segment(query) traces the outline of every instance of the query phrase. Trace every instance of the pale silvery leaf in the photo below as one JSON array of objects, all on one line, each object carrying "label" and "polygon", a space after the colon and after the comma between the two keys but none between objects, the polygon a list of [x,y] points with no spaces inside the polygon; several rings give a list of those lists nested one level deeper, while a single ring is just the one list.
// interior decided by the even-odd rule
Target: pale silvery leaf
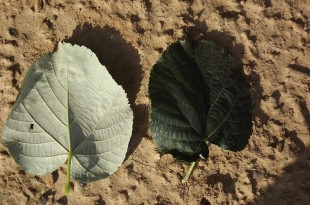
[{"label": "pale silvery leaf", "polygon": [[107,177],[115,172],[124,160],[130,138],[132,132],[133,114],[124,90],[112,78],[105,67],[100,64],[96,55],[86,48],[66,43],[60,44],[56,53],[43,55],[31,67],[27,73],[16,101],[4,127],[2,138],[10,153],[23,170],[38,175],[44,175],[57,169],[68,160],[68,171],[71,167],[71,174],[77,181],[88,182]]}]

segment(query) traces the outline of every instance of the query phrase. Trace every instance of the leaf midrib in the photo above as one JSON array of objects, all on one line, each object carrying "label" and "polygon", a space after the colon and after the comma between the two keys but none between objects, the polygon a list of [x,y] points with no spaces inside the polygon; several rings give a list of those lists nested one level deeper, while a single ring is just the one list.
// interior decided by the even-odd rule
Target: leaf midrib
[{"label": "leaf midrib", "polygon": [[212,132],[212,133],[207,136],[207,140],[208,139],[217,132],[219,128],[223,125],[224,121],[225,123],[226,121],[230,115],[232,111],[235,106],[237,100],[235,100],[226,116],[222,121]]},{"label": "leaf midrib", "polygon": [[[82,146],[85,141],[87,141],[91,135],[96,130],[97,126],[97,124],[92,131],[91,129],[91,131],[80,144],[79,143],[73,151],[73,153],[77,150],[78,150],[79,147]],[[113,103],[115,99],[116,98],[117,98],[120,91],[118,91],[114,97],[112,101],[111,99],[111,103]],[[97,90],[98,90],[100,86],[98,86]],[[68,129],[70,129],[69,126]]]}]

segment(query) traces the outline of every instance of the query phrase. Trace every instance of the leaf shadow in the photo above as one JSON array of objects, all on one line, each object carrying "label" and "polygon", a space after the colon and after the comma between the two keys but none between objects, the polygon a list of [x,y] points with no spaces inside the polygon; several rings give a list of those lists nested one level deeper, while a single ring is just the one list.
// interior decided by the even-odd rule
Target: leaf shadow
[{"label": "leaf shadow", "polygon": [[205,23],[194,20],[190,21],[195,25],[188,27],[184,27],[185,32],[190,39],[198,40],[203,39],[209,40],[214,42],[223,48],[227,52],[231,54],[235,59],[239,68],[240,68],[242,73],[244,73],[242,69],[243,66],[246,66],[250,68],[250,74],[246,77],[246,81],[251,84],[251,94],[253,106],[253,120],[258,117],[260,124],[254,126],[261,126],[267,123],[269,119],[268,115],[265,113],[261,107],[261,99],[267,98],[263,94],[263,88],[261,84],[261,80],[260,76],[256,71],[255,67],[257,66],[256,62],[251,61],[246,64],[244,64],[242,60],[244,56],[245,51],[243,43],[235,43],[235,37],[229,35],[223,32],[218,31],[214,30],[210,31]]},{"label": "leaf shadow", "polygon": [[88,23],[79,25],[74,29],[72,36],[64,41],[73,44],[82,45],[93,51],[97,56],[101,64],[105,66],[115,81],[122,86],[126,93],[134,115],[133,129],[128,151],[127,152],[126,158],[136,149],[147,131],[148,119],[147,105],[143,104],[136,104],[135,102],[141,86],[142,76],[142,68],[140,64],[140,57],[137,49],[124,39],[120,33],[120,32],[108,26],[100,27],[94,27]]},{"label": "leaf shadow", "polygon": [[[243,43],[236,43],[235,38],[223,32],[218,31],[214,30],[210,31],[209,30],[206,24],[189,18],[187,20],[191,21],[195,26],[185,27],[183,28],[186,35],[185,37],[193,41],[207,40],[215,43],[219,46],[224,49],[224,51],[232,55],[236,62],[236,67],[242,74],[245,78],[247,83],[251,84],[251,93],[253,110],[252,121],[256,117],[258,113],[256,108],[258,108],[261,106],[259,104],[254,102],[260,102],[256,96],[256,92],[262,93],[261,86],[257,80],[258,84],[252,84],[251,76],[245,76],[243,69],[244,64],[242,60],[244,56],[245,51]],[[223,190],[225,194],[231,194],[232,198],[235,199],[237,198],[235,185],[236,181],[228,174],[226,175],[217,173],[212,175],[207,178],[205,183],[212,187],[219,183],[223,184]]]},{"label": "leaf shadow", "polygon": [[[278,205],[301,204],[309,204],[310,200],[310,147],[306,147],[306,145],[299,140],[298,133],[294,132],[288,132],[287,137],[291,138],[301,151],[297,160],[293,163],[283,168],[284,173],[280,176],[275,176],[275,183],[269,186],[265,189],[260,189],[257,185],[259,184],[253,176],[250,176],[250,180],[252,184],[253,190],[255,196],[254,200],[248,203],[249,204],[259,205],[270,204]],[[196,21],[191,21],[195,26],[185,28],[189,34],[191,38],[201,38],[213,41],[215,42],[233,55],[242,66],[242,59],[244,52],[243,44],[233,44],[234,38],[222,32],[214,31],[209,32],[207,26],[203,23]],[[247,79],[251,83],[253,106],[253,120],[258,117],[259,125],[255,119],[256,128],[268,123],[270,119],[268,115],[263,110],[261,107],[261,100],[267,97],[263,93],[263,88],[261,84],[261,79],[259,73],[257,73],[255,67],[257,66],[255,62],[251,61],[247,66],[250,66],[251,72]],[[305,124],[309,125],[309,112],[304,102],[300,99],[301,106],[307,123]],[[305,67],[297,66],[290,66],[299,72],[303,72],[307,74]],[[218,182],[224,179],[223,177],[215,179]],[[236,198],[235,192],[231,194]],[[275,90],[274,95],[278,95]]]},{"label": "leaf shadow", "polygon": [[237,65],[240,66],[244,63],[241,61],[244,55],[245,49],[244,50],[244,45],[240,43],[235,43],[235,38],[223,32],[217,31],[215,30],[209,31],[208,27],[203,23],[197,21],[193,21],[194,26],[185,27],[183,28],[188,37],[192,40],[200,40],[205,39],[214,42],[221,47],[227,52],[233,55],[237,62]]}]

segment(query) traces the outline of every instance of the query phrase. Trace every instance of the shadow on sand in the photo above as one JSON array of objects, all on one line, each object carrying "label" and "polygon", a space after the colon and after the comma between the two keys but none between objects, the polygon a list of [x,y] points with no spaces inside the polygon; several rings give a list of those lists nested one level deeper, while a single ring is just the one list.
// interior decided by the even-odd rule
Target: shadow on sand
[{"label": "shadow on sand", "polygon": [[[258,195],[258,190],[253,190],[253,194],[255,195],[255,199],[249,204],[262,205],[270,204],[275,205],[289,205],[293,204],[304,205],[310,204],[310,147],[307,147],[299,142],[298,133],[293,132],[289,137],[296,142],[301,149],[298,159],[293,163],[284,168],[284,174],[280,176],[274,176],[277,181],[266,189],[261,191],[260,195]],[[208,31],[207,26],[203,23],[192,21],[192,23],[196,26],[184,28],[188,33],[189,37],[195,39],[203,38],[215,42],[234,56],[240,66],[242,67],[242,60],[244,53],[244,45],[234,43],[235,38],[219,31]],[[247,77],[247,81],[252,85],[251,91],[253,103],[253,117],[259,119],[262,124],[267,124],[269,117],[261,108],[260,102],[263,97],[263,89],[260,80],[260,75],[253,69],[256,65],[250,62],[248,65],[252,70],[251,74]],[[302,106],[303,110],[302,111],[309,129],[310,131],[310,118],[309,111],[306,106]],[[207,198],[203,198],[199,204],[210,204]],[[217,177],[215,183],[225,181],[223,177]],[[230,190],[232,195],[236,195],[235,190]]]}]

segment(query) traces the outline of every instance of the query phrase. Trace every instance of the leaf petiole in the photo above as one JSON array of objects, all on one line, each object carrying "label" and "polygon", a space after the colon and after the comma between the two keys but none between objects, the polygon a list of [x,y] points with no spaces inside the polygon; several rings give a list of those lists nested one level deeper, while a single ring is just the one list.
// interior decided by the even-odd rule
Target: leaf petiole
[{"label": "leaf petiole", "polygon": [[193,161],[186,175],[182,180],[182,183],[186,183],[192,174],[197,162],[196,160],[194,163]]},{"label": "leaf petiole", "polygon": [[67,173],[66,178],[65,193],[63,194],[67,195],[69,193],[70,189],[70,179],[71,169],[71,165],[72,153],[70,150],[68,154],[67,167]]}]

